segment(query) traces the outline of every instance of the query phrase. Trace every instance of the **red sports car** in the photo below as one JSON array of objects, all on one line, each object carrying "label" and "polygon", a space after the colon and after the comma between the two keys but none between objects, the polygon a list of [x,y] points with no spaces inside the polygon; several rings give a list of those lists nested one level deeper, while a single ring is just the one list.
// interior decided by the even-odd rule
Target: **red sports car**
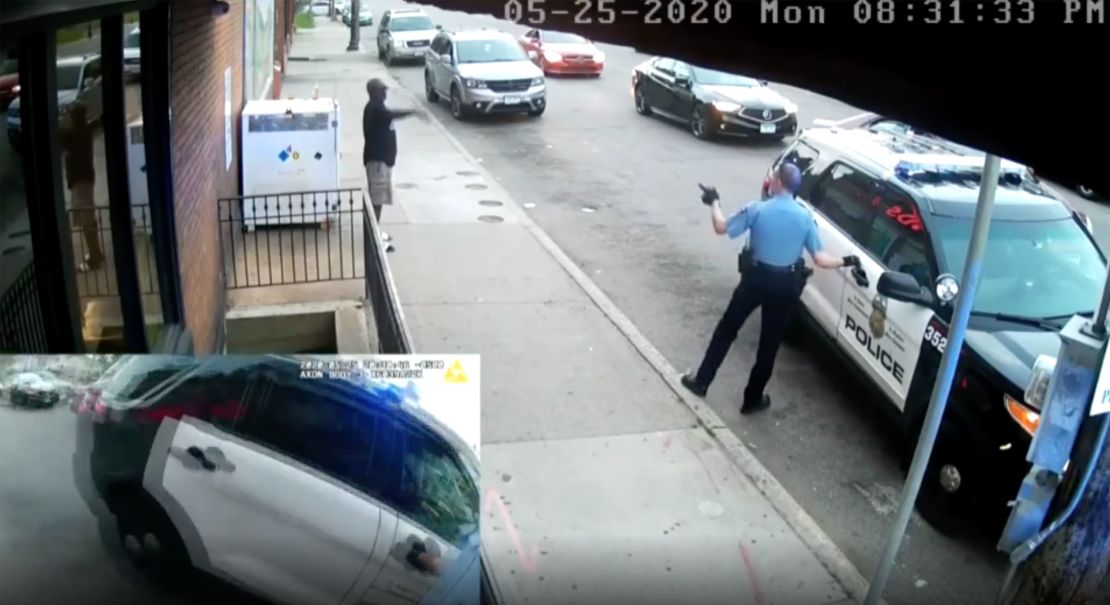
[{"label": "red sports car", "polygon": [[587,39],[576,34],[533,29],[525,33],[520,39],[521,46],[526,50],[533,61],[542,68],[545,74],[578,74],[599,77],[604,70],[605,54]]}]

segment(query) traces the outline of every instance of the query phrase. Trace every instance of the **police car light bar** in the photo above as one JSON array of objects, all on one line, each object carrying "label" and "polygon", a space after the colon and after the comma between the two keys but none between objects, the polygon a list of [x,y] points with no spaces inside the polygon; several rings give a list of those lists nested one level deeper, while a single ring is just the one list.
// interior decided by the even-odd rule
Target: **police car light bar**
[{"label": "police car light bar", "polygon": [[[918,155],[899,160],[894,168],[894,174],[900,178],[910,178],[928,173],[940,174],[945,173],[978,173],[982,171],[984,161],[974,157],[954,157],[943,155]],[[1027,176],[1031,176],[1025,166],[1003,159],[1000,169],[1000,176],[1008,179],[1021,181]]]}]

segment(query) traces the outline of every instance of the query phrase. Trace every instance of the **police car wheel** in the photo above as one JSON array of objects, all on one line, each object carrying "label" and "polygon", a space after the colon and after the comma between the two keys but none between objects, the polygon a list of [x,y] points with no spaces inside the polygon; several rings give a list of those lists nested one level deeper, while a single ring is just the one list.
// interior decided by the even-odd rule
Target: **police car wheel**
[{"label": "police car wheel", "polygon": [[636,86],[634,94],[636,110],[642,115],[648,116],[652,115],[653,111],[641,86]]},{"label": "police car wheel", "polygon": [[926,468],[916,505],[917,510],[929,525],[944,535],[955,536],[965,533],[975,520],[977,494],[986,478],[981,471],[980,461],[983,457],[977,454],[975,444],[957,422],[949,421],[943,424],[938,434],[932,455]]},{"label": "police car wheel", "polygon": [[167,516],[154,505],[143,502],[129,503],[123,505],[117,516],[117,529],[121,545],[129,559],[157,583],[171,587],[182,587],[193,570],[183,541]]},{"label": "police car wheel", "polygon": [[690,124],[691,130],[695,137],[702,139],[711,139],[713,134],[709,116],[704,106],[699,105],[694,110],[690,120]]}]

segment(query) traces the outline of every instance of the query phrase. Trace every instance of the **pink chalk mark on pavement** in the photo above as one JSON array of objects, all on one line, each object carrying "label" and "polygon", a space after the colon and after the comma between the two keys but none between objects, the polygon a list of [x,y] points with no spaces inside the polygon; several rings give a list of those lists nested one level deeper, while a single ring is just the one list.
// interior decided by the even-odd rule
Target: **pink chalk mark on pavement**
[{"label": "pink chalk mark on pavement", "polygon": [[747,573],[756,605],[766,605],[766,601],[764,597],[756,576],[751,560],[750,554],[746,546],[740,541],[739,546],[743,562]]},{"label": "pink chalk mark on pavement", "polygon": [[669,448],[672,442],[671,434],[668,432],[659,432],[658,435],[661,441],[662,447],[665,449]]},{"label": "pink chalk mark on pavement", "polygon": [[517,531],[507,507],[496,489],[489,489],[487,493],[484,507],[487,511],[495,505],[499,510],[501,519],[505,526],[512,544],[517,554],[523,570],[533,575],[538,570],[539,548],[534,544],[530,550],[525,548],[522,540]]}]

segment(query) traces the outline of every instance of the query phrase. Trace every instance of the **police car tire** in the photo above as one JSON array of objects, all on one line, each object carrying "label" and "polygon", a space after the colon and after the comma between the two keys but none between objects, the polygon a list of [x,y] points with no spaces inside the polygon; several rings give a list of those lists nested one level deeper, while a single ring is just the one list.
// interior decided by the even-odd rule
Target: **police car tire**
[{"label": "police car tire", "polygon": [[[945,420],[938,434],[934,448],[925,472],[915,507],[917,511],[928,524],[941,534],[954,537],[967,533],[975,520],[977,512],[976,495],[987,479],[981,471],[975,444],[970,440],[970,436],[958,420]],[[955,494],[946,491],[941,484],[942,467],[952,464],[960,473],[960,486]]]},{"label": "police car tire", "polygon": [[[193,570],[184,542],[169,518],[157,505],[142,499],[138,501],[122,504],[117,514],[117,529],[121,546],[131,561],[157,583],[170,588],[181,588],[187,586]],[[137,555],[129,546],[130,538],[141,539],[148,534],[152,535],[158,540],[159,548],[158,552],[145,551]]]}]

